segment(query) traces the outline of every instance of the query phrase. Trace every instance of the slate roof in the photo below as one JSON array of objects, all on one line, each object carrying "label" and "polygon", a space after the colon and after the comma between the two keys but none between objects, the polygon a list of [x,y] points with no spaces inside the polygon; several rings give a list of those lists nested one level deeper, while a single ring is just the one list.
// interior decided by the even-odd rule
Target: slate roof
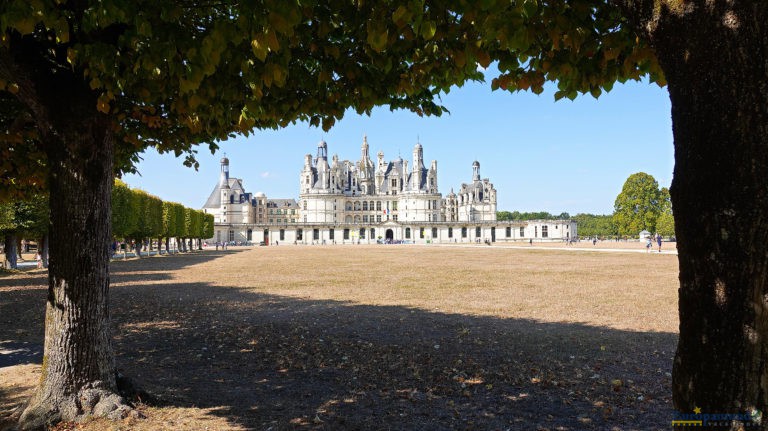
[{"label": "slate roof", "polygon": [[[217,183],[209,197],[203,207],[204,208],[219,208],[221,205],[221,186]],[[237,178],[229,178],[228,184],[231,191],[239,190],[240,194],[244,193],[244,189],[242,185],[242,180]]]}]

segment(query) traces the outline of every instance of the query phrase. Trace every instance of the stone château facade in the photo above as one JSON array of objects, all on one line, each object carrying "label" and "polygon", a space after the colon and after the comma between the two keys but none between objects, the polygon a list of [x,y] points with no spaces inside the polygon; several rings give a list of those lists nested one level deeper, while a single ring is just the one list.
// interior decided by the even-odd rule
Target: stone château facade
[{"label": "stone ch\u00e2teau facade", "polygon": [[212,241],[243,241],[274,243],[365,243],[381,241],[424,242],[494,242],[532,239],[559,240],[576,236],[576,223],[570,220],[497,222],[497,191],[488,179],[481,179],[479,161],[472,162],[472,181],[461,185],[457,194],[452,191],[444,198],[438,190],[436,160],[431,161],[428,168],[424,165],[423,148],[419,142],[414,146],[411,163],[400,158],[386,162],[381,151],[374,162],[370,157],[368,139],[364,137],[359,161],[340,160],[335,154],[329,162],[327,142],[318,143],[316,155],[306,154],[299,180],[299,199],[268,199],[264,193],[247,194],[240,179],[229,177],[229,158],[222,158],[220,179],[202,209],[215,217],[215,235]]}]

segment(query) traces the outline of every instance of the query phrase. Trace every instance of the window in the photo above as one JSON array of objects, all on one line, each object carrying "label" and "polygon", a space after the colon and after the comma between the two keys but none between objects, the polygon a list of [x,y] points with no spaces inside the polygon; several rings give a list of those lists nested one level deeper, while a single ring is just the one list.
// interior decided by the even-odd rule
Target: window
[{"label": "window", "polygon": [[424,238],[424,234],[425,228],[421,227],[420,230],[419,234],[419,238],[422,239]]},{"label": "window", "polygon": [[298,229],[297,232],[297,241],[302,241],[303,239],[303,231],[302,229]]},{"label": "window", "polygon": [[374,202],[372,201],[369,202],[369,207],[371,211],[374,211]]},{"label": "window", "polygon": [[393,201],[392,204],[392,208],[395,212],[398,208],[398,204],[397,201]]},{"label": "window", "polygon": [[330,240],[334,240],[335,238],[334,231],[335,233],[334,229],[330,229],[329,232],[329,238]]},{"label": "window", "polygon": [[277,215],[282,214],[282,211],[279,209],[277,209],[276,212]]},{"label": "window", "polygon": [[269,219],[269,223],[273,223],[274,221],[274,219]]},{"label": "window", "polygon": [[454,228],[450,227],[448,229],[448,238],[453,238],[453,229]]},{"label": "window", "polygon": [[376,229],[372,228],[370,230],[370,237],[371,239],[375,239],[375,230]]},{"label": "window", "polygon": [[303,202],[303,210],[307,210],[307,202],[305,199]]},{"label": "window", "polygon": [[367,211],[368,209],[368,203],[367,201],[363,201],[362,205],[362,209],[363,211]]},{"label": "window", "polygon": [[284,241],[285,237],[285,229],[280,229],[279,232],[279,239],[282,241]]},{"label": "window", "polygon": [[381,222],[381,215],[376,215],[376,222]]},{"label": "window", "polygon": [[542,228],[541,232],[542,234],[542,238],[547,238],[548,236],[548,226],[544,225]]},{"label": "window", "polygon": [[229,241],[234,241],[234,232],[235,231],[231,230],[229,232]]},{"label": "window", "polygon": [[466,227],[462,227],[461,230],[461,237],[463,238],[467,238],[467,229]]},{"label": "window", "polygon": [[314,230],[313,228],[313,240],[319,240],[319,229],[315,228]]},{"label": "window", "polygon": [[393,221],[397,221],[398,219],[398,215],[394,215],[392,216],[393,220]]},{"label": "window", "polygon": [[350,230],[351,229],[347,229],[349,228],[343,230],[343,239],[345,240],[349,240]]},{"label": "window", "polygon": [[355,202],[354,205],[354,209],[355,211],[359,211],[360,209],[360,204],[359,202]]},{"label": "window", "polygon": [[410,228],[406,228],[405,233],[405,237],[406,239],[410,239],[411,237],[411,230]]},{"label": "window", "polygon": [[476,227],[475,233],[475,237],[477,238],[481,237],[481,227]]},{"label": "window", "polygon": [[512,236],[511,231],[512,228],[510,227],[506,227],[506,237],[508,238]]},{"label": "window", "polygon": [[376,210],[379,211],[382,209],[381,205],[381,201],[377,201],[376,204]]},{"label": "window", "polygon": [[392,179],[391,182],[391,187],[393,188],[397,188],[397,179]]},{"label": "window", "polygon": [[520,227],[519,230],[519,235],[520,237],[524,237],[525,236],[524,227]]},{"label": "window", "polygon": [[368,215],[363,215],[363,222],[368,222]]},{"label": "window", "polygon": [[432,231],[432,239],[437,238],[438,234],[438,232],[437,228],[434,228],[433,226]]},{"label": "window", "polygon": [[365,236],[366,232],[365,228],[361,228],[359,231],[359,235],[360,239],[365,239]]},{"label": "window", "polygon": [[535,235],[533,236],[538,237],[538,226],[535,226]]},{"label": "window", "polygon": [[251,241],[252,239],[252,229],[248,229],[247,232],[247,237],[246,237],[248,241]]},{"label": "window", "polygon": [[270,209],[269,212],[269,214],[274,214],[274,210]]}]

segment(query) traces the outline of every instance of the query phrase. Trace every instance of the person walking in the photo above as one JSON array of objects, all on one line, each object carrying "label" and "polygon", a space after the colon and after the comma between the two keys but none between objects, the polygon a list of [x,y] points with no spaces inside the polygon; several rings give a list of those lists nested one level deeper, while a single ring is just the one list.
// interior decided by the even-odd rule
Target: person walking
[{"label": "person walking", "polygon": [[656,240],[658,247],[658,252],[661,253],[662,243],[662,237],[658,232],[656,235]]}]

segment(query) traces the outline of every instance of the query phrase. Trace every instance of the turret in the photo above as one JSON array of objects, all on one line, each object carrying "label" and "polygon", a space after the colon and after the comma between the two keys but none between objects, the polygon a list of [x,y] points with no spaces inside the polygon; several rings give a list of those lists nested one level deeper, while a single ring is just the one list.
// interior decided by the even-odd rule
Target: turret
[{"label": "turret", "polygon": [[473,181],[480,181],[480,164],[478,161],[474,161],[472,165],[473,169]]},{"label": "turret", "polygon": [[315,161],[316,163],[321,159],[327,159],[327,146],[326,141],[322,140],[318,143],[317,150],[317,156]]},{"label": "turret", "polygon": [[229,159],[225,156],[220,161],[221,165],[221,169],[219,185],[222,187],[227,186],[228,189],[229,171]]},{"label": "turret", "polygon": [[412,183],[411,189],[415,191],[419,190],[421,186],[421,174],[424,169],[423,160],[423,149],[421,144],[417,143],[414,148],[413,153]]}]

